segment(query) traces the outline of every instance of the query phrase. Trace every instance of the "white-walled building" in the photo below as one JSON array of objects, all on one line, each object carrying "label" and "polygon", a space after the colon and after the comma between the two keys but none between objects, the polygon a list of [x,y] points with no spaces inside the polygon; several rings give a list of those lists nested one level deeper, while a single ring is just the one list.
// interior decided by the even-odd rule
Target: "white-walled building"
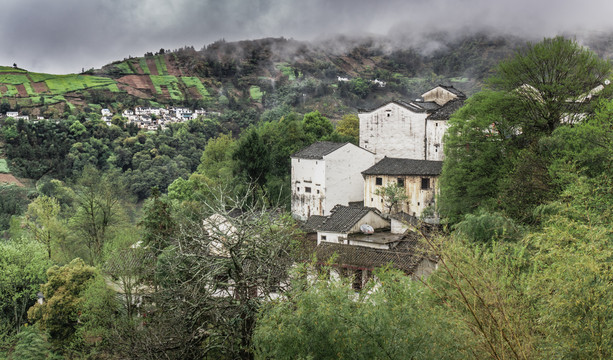
[{"label": "white-walled building", "polygon": [[360,173],[375,164],[374,154],[350,143],[317,142],[299,151],[291,156],[292,213],[295,218],[306,221],[311,215],[329,215],[331,210],[336,204],[347,205],[351,202],[363,201],[364,195],[363,177]]},{"label": "white-walled building", "polygon": [[331,214],[317,229],[317,244],[324,242],[339,244],[353,245],[381,249],[390,249],[390,243],[399,241],[401,237],[395,236],[376,236],[379,234],[363,234],[361,230],[361,226],[366,224],[376,230],[390,227],[390,222],[386,219],[382,217],[380,212],[376,208],[360,207],[354,207],[338,205],[332,209]]},{"label": "white-walled building", "polygon": [[447,121],[453,112],[462,106],[465,95],[452,87],[439,86],[423,94],[423,99],[408,102],[400,101],[393,101],[372,110],[359,112],[360,147],[375,153],[377,162],[385,156],[399,158],[442,161],[443,157],[443,149],[442,140],[447,127]]}]

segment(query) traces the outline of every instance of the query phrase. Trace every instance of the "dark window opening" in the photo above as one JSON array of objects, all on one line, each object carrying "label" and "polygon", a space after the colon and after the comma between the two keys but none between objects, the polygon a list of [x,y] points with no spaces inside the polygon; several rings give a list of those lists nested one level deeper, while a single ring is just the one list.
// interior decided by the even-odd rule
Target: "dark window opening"
[{"label": "dark window opening", "polygon": [[382,178],[378,177],[375,179],[376,186],[377,185],[382,185]]},{"label": "dark window opening", "polygon": [[422,178],[421,181],[421,189],[425,190],[430,189],[430,179],[428,178]]},{"label": "dark window opening", "polygon": [[321,238],[321,240],[327,240],[327,236],[326,235],[322,235]]},{"label": "dark window opening", "polygon": [[305,192],[307,193],[311,193],[311,188],[309,187],[305,187]]},{"label": "dark window opening", "polygon": [[297,187],[297,191],[299,192],[300,191],[300,187]]},{"label": "dark window opening", "polygon": [[317,190],[317,194],[321,193],[320,192],[320,190]]},{"label": "dark window opening", "polygon": [[397,185],[400,187],[404,187],[404,178],[397,178]]}]

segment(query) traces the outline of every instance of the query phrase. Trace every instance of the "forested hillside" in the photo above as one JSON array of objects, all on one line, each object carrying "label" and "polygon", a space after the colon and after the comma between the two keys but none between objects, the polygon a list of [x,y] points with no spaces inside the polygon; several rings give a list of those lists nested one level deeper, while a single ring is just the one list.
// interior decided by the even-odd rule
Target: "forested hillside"
[{"label": "forested hillside", "polygon": [[[594,44],[598,54],[562,36],[529,44],[517,39],[481,35],[453,38],[432,34],[430,52],[392,46],[382,39],[338,39],[312,44],[280,38],[230,43],[220,41],[200,49],[159,50],[140,58],[130,58],[76,75],[33,74],[15,67],[0,67],[1,112],[17,111],[43,115],[46,120],[0,119],[0,341],[0,358],[19,359],[321,359],[607,359],[613,357],[613,214],[613,95],[611,62],[599,55],[609,52],[606,38]],[[428,278],[416,278],[395,270],[393,264],[378,270],[362,291],[354,291],[352,276],[331,277],[332,259],[314,259],[312,242],[286,210],[290,202],[290,155],[319,140],[358,142],[359,124],[355,109],[379,104],[386,99],[415,97],[436,83],[452,84],[471,96],[449,121],[439,201],[444,226],[426,231],[418,223],[413,233],[427,257],[439,265]],[[100,120],[100,108],[111,108],[115,114],[137,105],[205,107],[207,115],[146,132],[117,114],[109,125]]]},{"label": "forested hillside", "polygon": [[[470,94],[476,89],[495,63],[509,54],[519,41],[510,37],[492,37],[480,34],[457,38],[438,34],[422,40],[424,44],[431,42],[437,50],[424,53],[420,47],[398,46],[383,38],[343,38],[311,43],[279,38],[234,42],[218,41],[199,50],[189,47],[172,50],[159,49],[142,57],[131,57],[107,65],[100,69],[90,69],[81,74],[57,75],[28,72],[15,66],[0,68],[0,96],[2,100],[2,114],[10,109],[48,118],[61,118],[66,113],[83,112],[92,116],[99,114],[100,108],[108,108],[116,112],[139,105],[179,105],[220,111],[253,109],[259,112],[285,105],[296,107],[301,113],[306,109],[316,109],[334,118],[339,118],[344,112],[388,99],[402,97],[414,97],[438,82],[450,83]],[[375,84],[375,79],[385,82],[385,88]]]}]

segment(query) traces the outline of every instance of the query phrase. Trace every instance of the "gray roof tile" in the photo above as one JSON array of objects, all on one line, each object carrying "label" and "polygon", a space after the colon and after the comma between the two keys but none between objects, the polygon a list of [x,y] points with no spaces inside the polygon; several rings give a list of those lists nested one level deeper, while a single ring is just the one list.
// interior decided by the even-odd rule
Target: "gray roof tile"
[{"label": "gray roof tile", "polygon": [[442,168],[442,161],[420,160],[397,158],[390,158],[386,157],[368,169],[362,172],[363,175],[428,175],[433,176],[440,175]]},{"label": "gray roof tile", "polygon": [[435,111],[427,117],[427,120],[449,120],[452,114],[462,107],[464,103],[464,99],[455,99],[448,102],[437,110]]},{"label": "gray roof tile", "polygon": [[331,210],[330,215],[317,230],[321,231],[342,232],[340,233],[348,232],[356,223],[370,212],[374,211],[378,216],[379,212],[377,209],[368,207],[362,207],[362,208],[337,205]]},{"label": "gray roof tile", "polygon": [[321,141],[310,145],[307,147],[291,155],[292,158],[313,159],[323,159],[323,156],[327,155],[347,144],[347,142],[342,143],[336,142],[325,141]]},{"label": "gray roof tile", "polygon": [[414,272],[417,266],[427,255],[424,247],[420,242],[417,236],[409,236],[404,239],[397,248],[390,250],[375,249],[366,247],[322,242],[315,249],[315,253],[318,260],[323,263],[327,262],[335,253],[336,255],[333,265],[342,267],[367,269],[371,270],[385,266],[389,264],[398,269],[410,274]]}]

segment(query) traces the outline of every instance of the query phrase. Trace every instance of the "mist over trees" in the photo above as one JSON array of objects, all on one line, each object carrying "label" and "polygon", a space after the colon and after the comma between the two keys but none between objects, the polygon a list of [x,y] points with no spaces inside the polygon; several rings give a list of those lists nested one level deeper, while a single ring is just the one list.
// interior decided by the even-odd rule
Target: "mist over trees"
[{"label": "mist over trees", "polygon": [[[8,165],[15,174],[32,179],[24,186],[0,186],[0,357],[90,359],[293,359],[297,358],[406,359],[605,359],[613,357],[612,213],[613,195],[613,104],[610,85],[611,64],[570,39],[554,38],[527,44],[498,66],[483,90],[475,93],[449,121],[439,202],[445,225],[438,232],[419,234],[427,256],[438,261],[438,268],[427,278],[413,278],[388,266],[379,270],[359,293],[352,289],[352,276],[332,276],[326,259],[314,259],[302,228],[287,212],[291,199],[290,155],[319,140],[358,142],[359,122],[350,112],[335,122],[317,107],[298,112],[303,90],[327,92],[308,80],[262,99],[279,104],[258,114],[234,103],[235,109],[144,133],[120,120],[110,125],[78,113],[57,122],[1,119],[0,135]],[[226,76],[255,70],[229,60],[216,68],[212,54],[200,71],[217,71]],[[291,69],[296,79],[313,70],[333,78],[338,75],[324,61],[316,67]],[[413,67],[419,56],[406,50],[389,66]],[[390,208],[404,198],[392,187],[384,194]],[[252,65],[267,59],[267,54],[251,49]],[[357,100],[352,84],[335,88]],[[222,42],[206,50],[208,55],[230,48]],[[453,56],[436,66],[456,68]],[[377,75],[393,77],[386,69],[373,68]]]}]

